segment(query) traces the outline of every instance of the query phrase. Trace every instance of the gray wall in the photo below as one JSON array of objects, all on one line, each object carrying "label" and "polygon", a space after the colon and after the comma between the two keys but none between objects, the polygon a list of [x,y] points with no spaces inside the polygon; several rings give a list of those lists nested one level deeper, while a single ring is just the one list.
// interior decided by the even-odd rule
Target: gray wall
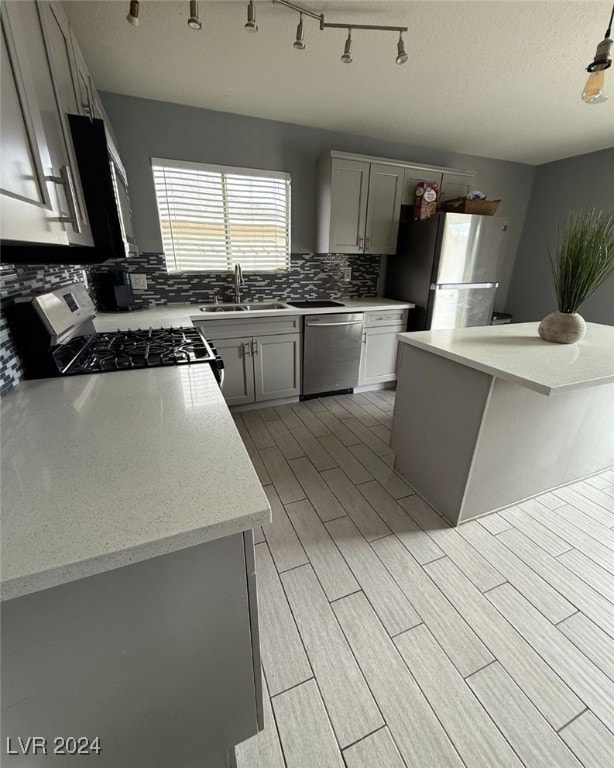
[{"label": "gray wall", "polygon": [[[537,168],[535,180],[507,303],[507,310],[513,313],[515,321],[536,321],[557,308],[553,291],[548,252],[555,245],[557,222],[562,222],[570,210],[597,208],[614,209],[614,149],[608,149],[543,165]],[[614,325],[614,277],[612,277],[581,307],[580,312],[586,320],[599,323]]]},{"label": "gray wall", "polygon": [[502,198],[499,214],[510,219],[509,245],[501,276],[497,308],[503,307],[518,246],[535,169],[530,166],[446,152],[284,123],[110,93],[102,93],[102,98],[117,137],[129,179],[137,240],[143,252],[161,252],[162,248],[150,163],[151,156],[284,171],[292,174],[292,249],[293,253],[312,252],[315,245],[316,187],[316,164],[319,157],[331,149],[478,171],[477,186],[493,198]]}]

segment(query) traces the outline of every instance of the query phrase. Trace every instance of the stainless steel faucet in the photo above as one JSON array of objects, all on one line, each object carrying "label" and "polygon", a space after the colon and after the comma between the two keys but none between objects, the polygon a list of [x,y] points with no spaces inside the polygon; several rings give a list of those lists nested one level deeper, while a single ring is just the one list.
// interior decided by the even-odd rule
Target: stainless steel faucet
[{"label": "stainless steel faucet", "polygon": [[243,278],[241,265],[238,261],[235,265],[234,275],[235,297],[235,303],[239,304],[241,301],[240,286],[243,286],[245,284]]}]

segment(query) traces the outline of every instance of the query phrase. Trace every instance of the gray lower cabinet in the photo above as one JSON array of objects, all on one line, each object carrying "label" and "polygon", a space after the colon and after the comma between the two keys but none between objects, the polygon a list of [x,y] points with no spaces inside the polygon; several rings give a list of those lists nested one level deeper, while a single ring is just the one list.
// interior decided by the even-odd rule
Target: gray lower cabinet
[{"label": "gray lower cabinet", "polygon": [[363,332],[363,341],[359,377],[359,387],[371,384],[395,381],[397,377],[398,335],[406,329],[402,326],[394,326],[390,327],[382,327],[366,328]]},{"label": "gray lower cabinet", "polygon": [[253,336],[224,339],[212,339],[224,362],[224,382],[222,391],[229,406],[291,397],[300,395],[301,379],[301,333]]},{"label": "gray lower cabinet", "polygon": [[[262,725],[262,701],[253,546],[251,530],[1,603],[3,766],[64,766],[71,758],[53,752],[55,737],[99,738],[101,753],[72,758],[75,764],[91,764],[101,768],[227,767],[234,745],[255,734]],[[7,755],[6,738],[11,736],[13,749],[18,748],[18,737],[41,736],[47,740],[48,755]]]}]

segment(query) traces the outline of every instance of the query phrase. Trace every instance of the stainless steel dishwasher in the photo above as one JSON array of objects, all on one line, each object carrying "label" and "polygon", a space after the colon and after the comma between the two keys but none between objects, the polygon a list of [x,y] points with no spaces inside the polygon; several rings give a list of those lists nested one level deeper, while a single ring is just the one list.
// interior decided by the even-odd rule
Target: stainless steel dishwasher
[{"label": "stainless steel dishwasher", "polygon": [[350,389],[358,385],[359,370],[362,344],[363,313],[344,313],[340,314],[306,315],[304,319],[303,376],[303,396],[318,394]]}]

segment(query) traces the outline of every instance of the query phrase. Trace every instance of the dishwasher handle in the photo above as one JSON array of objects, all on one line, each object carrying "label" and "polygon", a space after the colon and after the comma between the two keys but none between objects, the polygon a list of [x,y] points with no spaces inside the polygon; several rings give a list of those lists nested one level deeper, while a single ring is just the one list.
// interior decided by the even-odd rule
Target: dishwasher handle
[{"label": "dishwasher handle", "polygon": [[337,326],[357,324],[363,324],[363,319],[359,320],[334,322],[315,323],[306,322],[306,326],[313,327],[318,327]]}]

